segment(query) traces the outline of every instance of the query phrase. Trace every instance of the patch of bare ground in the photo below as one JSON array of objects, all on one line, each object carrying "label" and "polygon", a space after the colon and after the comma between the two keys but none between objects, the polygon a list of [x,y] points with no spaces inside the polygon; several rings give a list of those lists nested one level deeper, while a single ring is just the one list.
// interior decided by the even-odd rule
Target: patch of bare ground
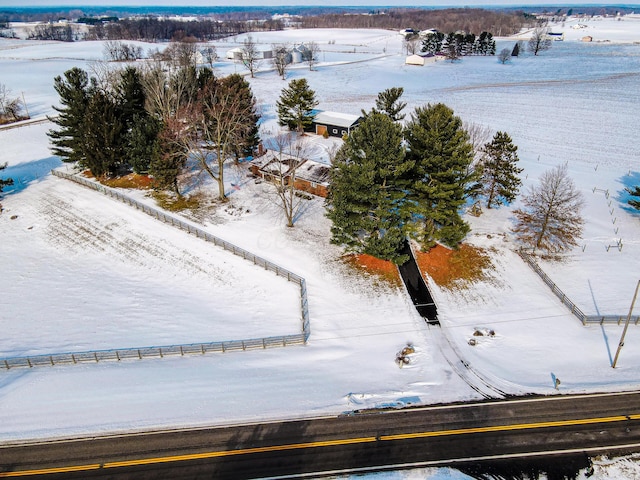
[{"label": "patch of bare ground", "polygon": [[370,255],[362,254],[351,254],[343,257],[344,262],[350,267],[358,272],[366,274],[372,277],[376,283],[380,283],[388,286],[397,287],[401,286],[401,279],[396,265],[389,261],[379,259]]},{"label": "patch of bare ground", "polygon": [[482,281],[490,280],[494,266],[490,256],[491,251],[473,245],[463,244],[456,250],[437,245],[426,252],[416,251],[416,259],[421,272],[427,275],[439,286],[448,290],[467,289],[473,284]]}]

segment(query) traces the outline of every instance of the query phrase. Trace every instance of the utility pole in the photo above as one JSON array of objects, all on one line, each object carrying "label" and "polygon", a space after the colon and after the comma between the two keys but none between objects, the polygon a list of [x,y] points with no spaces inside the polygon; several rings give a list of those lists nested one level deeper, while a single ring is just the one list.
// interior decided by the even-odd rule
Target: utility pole
[{"label": "utility pole", "polygon": [[631,305],[625,324],[621,338],[612,364],[612,368],[615,368],[621,350],[624,345],[624,339],[629,325],[633,310],[640,286],[640,279],[637,284]]}]

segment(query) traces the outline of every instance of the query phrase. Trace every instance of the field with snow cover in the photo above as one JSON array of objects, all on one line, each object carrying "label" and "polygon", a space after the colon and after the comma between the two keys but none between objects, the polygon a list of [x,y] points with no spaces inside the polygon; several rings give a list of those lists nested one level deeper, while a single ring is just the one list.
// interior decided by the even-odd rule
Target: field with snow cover
[{"label": "field with snow cover", "polygon": [[[640,327],[631,326],[616,370],[609,367],[623,328],[615,326],[581,326],[512,250],[510,206],[469,219],[473,227],[468,242],[495,249],[493,278],[462,292],[435,291],[443,331],[427,328],[402,290],[379,285],[374,279],[360,277],[340,262],[340,249],[328,244],[328,225],[321,200],[311,200],[295,227],[289,230],[263,188],[235,170],[229,205],[197,219],[204,229],[307,278],[312,332],[308,346],[228,354],[23,370],[0,371],[0,441],[167,427],[229,423],[339,412],[377,405],[442,402],[477,398],[477,394],[458,376],[439,349],[455,351],[486,379],[512,393],[532,392],[554,394],[552,375],[562,379],[559,393],[631,389],[640,386]],[[0,357],[66,351],[222,340],[299,332],[295,287],[222,251],[103,196],[47,174],[62,164],[48,151],[47,123],[0,130],[0,161],[10,163],[2,175],[15,178],[16,188],[6,190],[0,222],[0,252],[3,267],[0,279]],[[402,85],[409,110],[426,103],[445,102],[464,120],[508,132],[518,146],[525,186],[534,184],[542,172],[564,161],[586,200],[584,241],[563,262],[541,264],[554,281],[588,314],[627,314],[637,280],[640,257],[640,216],[627,207],[624,187],[640,183],[637,122],[640,94],[640,18],[629,16],[620,19],[593,19],[585,29],[572,29],[578,19],[552,27],[567,37],[539,56],[524,55],[503,66],[494,58],[469,58],[422,67],[405,66],[398,34],[386,31],[299,30],[252,35],[259,42],[316,40],[323,51],[316,72],[302,66],[289,70],[288,79],[306,77],[320,102],[319,108],[356,114],[372,107],[379,90]],[[0,81],[15,93],[24,93],[31,117],[44,119],[57,101],[52,78],[75,65],[88,69],[103,56],[101,42],[62,44],[0,39]],[[266,68],[250,81],[262,112],[265,136],[278,130],[274,105],[285,83]],[[395,353],[409,341],[418,349],[410,365],[400,370],[394,362]],[[472,348],[467,342],[475,328],[492,328],[497,334]],[[334,142],[311,136],[312,150],[321,161]],[[216,66],[217,73],[243,72],[241,65],[220,61]],[[221,54],[243,40],[238,38],[215,44]],[[515,38],[498,40],[498,49],[514,46]],[[605,248],[622,239],[623,250]],[[579,42],[583,35],[593,35],[594,43]]]}]

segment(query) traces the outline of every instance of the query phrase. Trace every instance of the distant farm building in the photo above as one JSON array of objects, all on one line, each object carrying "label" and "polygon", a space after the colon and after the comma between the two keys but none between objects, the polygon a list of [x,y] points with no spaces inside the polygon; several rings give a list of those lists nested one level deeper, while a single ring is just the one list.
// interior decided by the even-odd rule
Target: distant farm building
[{"label": "distant farm building", "polygon": [[560,33],[548,32],[547,35],[549,38],[555,41],[563,41],[564,39],[564,33]]},{"label": "distant farm building", "polygon": [[585,36],[581,38],[582,43],[583,42],[591,42],[593,41],[593,37],[591,36]]},{"label": "distant farm building", "polygon": [[[244,49],[241,47],[237,47],[232,49],[231,49],[226,52],[226,59],[236,61],[241,61],[244,56]],[[262,49],[258,48],[256,54],[256,58],[260,60],[273,58],[273,51],[269,48],[265,49],[265,48]]]},{"label": "distant farm building", "polygon": [[319,135],[325,135],[325,133],[331,136],[339,137],[348,136],[354,128],[356,128],[361,120],[361,116],[336,112],[322,111],[317,111],[312,121],[311,130],[312,131]]},{"label": "distant farm building", "polygon": [[431,53],[423,53],[421,54],[416,54],[407,56],[405,60],[405,64],[409,65],[413,65],[422,66],[430,63],[434,63],[438,60],[438,56]]},{"label": "distant farm building", "polygon": [[314,195],[326,198],[328,191],[330,170],[330,166],[321,163],[306,159],[292,156],[272,150],[267,150],[265,154],[252,160],[249,169],[254,176],[269,181],[278,180],[282,179],[286,185],[290,185],[293,180],[294,189]]}]

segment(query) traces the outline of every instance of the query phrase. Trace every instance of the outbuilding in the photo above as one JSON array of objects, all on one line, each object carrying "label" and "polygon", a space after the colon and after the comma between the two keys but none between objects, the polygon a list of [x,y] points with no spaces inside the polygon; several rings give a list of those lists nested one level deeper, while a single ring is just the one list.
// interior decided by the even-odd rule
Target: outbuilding
[{"label": "outbuilding", "polygon": [[314,132],[319,135],[325,135],[325,133],[331,136],[339,137],[348,136],[354,128],[356,128],[362,118],[361,116],[336,112],[322,111],[317,111],[313,118],[311,129]]}]

